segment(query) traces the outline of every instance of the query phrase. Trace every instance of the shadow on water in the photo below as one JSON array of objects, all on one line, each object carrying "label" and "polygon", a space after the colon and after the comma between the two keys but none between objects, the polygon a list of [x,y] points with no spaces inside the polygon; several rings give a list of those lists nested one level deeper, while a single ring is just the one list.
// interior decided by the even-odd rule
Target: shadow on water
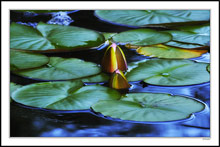
[{"label": "shadow on water", "polygon": [[[89,112],[67,113],[60,113],[51,111],[47,111],[40,109],[36,109],[28,107],[24,107],[12,101],[10,108],[10,136],[13,137],[210,137],[210,117],[209,110],[205,113],[199,114],[201,113],[195,114],[195,118],[182,122],[159,124],[151,124],[135,123],[127,121],[116,121],[113,119],[107,119],[103,117],[99,117]],[[128,92],[136,92],[169,93],[174,95],[178,95],[195,98],[207,104],[208,108],[210,105],[210,83],[205,83],[197,85],[172,87],[159,86],[144,84],[141,82],[134,82],[130,91]],[[129,30],[133,28],[111,24],[102,21],[94,16],[94,11],[88,10],[83,10],[67,14],[72,18],[73,22],[69,25],[82,27],[95,30],[101,32],[120,32]],[[100,64],[100,62],[104,53],[106,46],[101,49],[97,49],[64,53],[43,53],[49,57],[53,56],[57,56],[65,58],[78,58]],[[53,17],[50,15],[25,15],[20,12],[11,11],[10,18],[10,22],[37,23],[41,21],[46,23]],[[127,49],[123,46],[121,47],[125,54],[128,63],[142,60],[150,58],[137,54],[135,50]],[[10,80],[18,84],[25,85],[40,82],[36,80],[24,78],[11,73]],[[204,62],[209,63],[210,55],[207,53],[198,58],[190,59],[199,62]]]}]

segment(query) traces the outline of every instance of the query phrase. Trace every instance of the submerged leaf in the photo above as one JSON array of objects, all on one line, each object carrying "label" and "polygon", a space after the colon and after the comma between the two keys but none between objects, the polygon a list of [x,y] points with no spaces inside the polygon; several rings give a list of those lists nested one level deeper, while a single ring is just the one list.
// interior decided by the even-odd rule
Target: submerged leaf
[{"label": "submerged leaf", "polygon": [[56,49],[61,51],[64,50],[81,50],[85,48],[89,48],[96,47],[102,44],[105,40],[103,35],[95,31],[83,28],[72,26],[66,26],[47,24],[40,22],[37,26],[37,28],[35,29],[29,26],[22,25],[20,24],[12,23],[10,27],[10,48],[26,50],[43,51],[52,50]]},{"label": "submerged leaf", "polygon": [[15,91],[12,95],[13,100],[24,105],[36,107],[57,110],[82,110],[89,109],[91,105],[95,103],[100,100],[110,100],[119,99],[121,95],[115,90],[111,89],[112,88],[105,87],[98,85],[83,86],[83,83],[79,81],[75,81],[71,82],[67,81],[69,82],[53,82],[37,83],[24,86],[21,88]]},{"label": "submerged leaf", "polygon": [[117,69],[111,76],[110,80],[109,81],[109,87],[116,89],[128,89],[130,86],[127,80],[122,71],[121,71]]},{"label": "submerged leaf", "polygon": [[160,24],[165,25],[169,23],[191,22],[198,21],[208,21],[210,17],[210,11],[208,10],[95,10],[95,15],[102,20],[105,21],[116,24],[121,25],[136,26],[140,27],[149,25],[154,24]]},{"label": "submerged leaf", "polygon": [[123,120],[137,121],[148,122],[155,122],[174,121],[186,119],[190,117],[193,113],[199,112],[205,109],[205,105],[197,100],[179,96],[172,96],[168,94],[148,93],[129,93],[131,94],[127,94],[118,101],[114,100],[110,100],[100,101],[92,106],[92,108],[95,112],[99,112],[105,116],[107,116]]},{"label": "submerged leaf", "polygon": [[65,80],[83,78],[89,76],[95,75],[101,72],[101,71],[100,67],[96,64],[91,62],[87,62],[76,58],[68,58],[54,57],[50,57],[49,59],[49,63],[41,67],[36,68],[32,69],[22,70],[14,72],[14,73],[19,75],[22,76],[35,79],[44,80]]},{"label": "submerged leaf", "polygon": [[180,59],[184,59],[198,57],[202,55],[202,54],[207,52],[207,50],[190,50],[178,48],[173,47],[169,46],[161,45],[163,44],[157,44],[159,45],[154,45],[143,47],[138,48],[136,51],[140,54],[147,56],[154,57],[163,58]]},{"label": "submerged leaf", "polygon": [[172,35],[171,35],[168,33],[164,32],[160,32],[150,29],[133,29],[135,30],[131,30],[119,33],[113,36],[113,40],[120,43],[133,45],[142,46],[151,45],[155,44],[164,43],[170,41],[172,39]]},{"label": "submerged leaf", "polygon": [[47,56],[40,54],[33,53],[21,52],[23,51],[10,50],[10,65],[11,69],[9,70],[18,70],[32,68],[39,67],[48,63],[49,62],[49,58]]},{"label": "submerged leaf", "polygon": [[130,70],[126,75],[128,81],[137,81],[142,80],[147,83],[155,85],[168,86],[174,86],[189,85],[198,84],[202,83],[209,82],[210,78],[210,76],[206,69],[207,63],[197,63],[193,61],[189,60],[177,60],[159,59],[151,60],[153,59],[145,61],[147,62],[145,62],[139,63],[136,67]]}]

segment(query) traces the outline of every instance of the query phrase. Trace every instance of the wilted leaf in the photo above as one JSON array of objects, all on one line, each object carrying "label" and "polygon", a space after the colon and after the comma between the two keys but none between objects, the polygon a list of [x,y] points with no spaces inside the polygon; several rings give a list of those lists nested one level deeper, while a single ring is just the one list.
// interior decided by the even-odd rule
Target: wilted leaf
[{"label": "wilted leaf", "polygon": [[138,53],[146,56],[162,58],[181,59],[193,58],[201,56],[202,54],[207,52],[207,50],[192,50],[177,48],[160,44],[156,45],[154,45],[143,47],[138,48],[137,51]]}]

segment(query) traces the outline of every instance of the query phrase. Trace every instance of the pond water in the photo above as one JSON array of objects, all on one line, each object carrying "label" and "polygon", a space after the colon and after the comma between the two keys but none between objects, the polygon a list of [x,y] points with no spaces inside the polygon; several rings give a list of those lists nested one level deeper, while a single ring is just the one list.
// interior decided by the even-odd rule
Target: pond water
[{"label": "pond water", "polygon": [[[90,111],[73,111],[75,112],[68,111],[64,112],[56,111],[48,111],[41,109],[28,107],[17,103],[13,101],[10,107],[10,136],[13,137],[210,137],[210,116],[209,109],[202,113],[197,113],[194,117],[182,122],[163,123],[157,124],[158,123],[150,124],[137,123],[126,121],[119,121],[114,119],[102,117],[97,117],[98,114]],[[169,93],[175,95],[179,95],[198,99],[206,104],[210,108],[210,83],[205,83],[196,85],[172,87],[170,86],[157,86],[145,84],[141,82],[131,82],[132,87],[129,92],[136,92]],[[66,22],[58,22],[61,23],[66,24],[70,23],[70,25],[82,27],[102,32],[120,32],[129,30],[131,28],[123,26],[118,26],[101,21],[93,15],[94,11],[84,10],[79,11],[75,11],[64,16]],[[44,53],[48,56],[71,57],[74,57],[100,64],[100,62],[105,50],[98,49],[96,50],[92,50],[63,53]],[[20,12],[11,11],[10,18],[12,22],[17,22],[29,25],[36,26],[37,23],[41,21],[47,23],[49,20],[54,21],[55,16],[49,15],[37,15],[20,13]],[[121,47],[125,54],[128,63],[149,58],[138,54],[133,50],[129,50],[122,46]],[[35,80],[20,77],[11,73],[10,80],[15,83],[23,85],[39,82]],[[209,53],[207,53],[198,58],[190,59],[199,62],[204,62],[209,63],[210,57]],[[158,30],[166,30],[161,28],[155,28]]]}]

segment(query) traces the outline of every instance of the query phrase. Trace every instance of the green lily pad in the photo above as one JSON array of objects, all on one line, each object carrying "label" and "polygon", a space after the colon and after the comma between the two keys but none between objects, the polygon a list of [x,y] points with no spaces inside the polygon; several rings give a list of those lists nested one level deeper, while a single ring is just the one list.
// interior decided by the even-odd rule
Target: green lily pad
[{"label": "green lily pad", "polygon": [[54,57],[50,57],[49,59],[49,63],[43,66],[37,68],[31,69],[22,70],[16,71],[14,73],[19,75],[22,76],[35,79],[44,80],[65,80],[83,78],[89,76],[95,75],[101,72],[101,71],[100,67],[96,64],[91,62],[87,62],[80,59],[74,58],[68,58]]},{"label": "green lily pad", "polygon": [[95,15],[102,20],[112,23],[132,26],[136,26],[140,27],[149,25],[154,24],[159,24],[178,23],[183,22],[204,21],[208,21],[210,18],[210,11],[208,10],[95,10]]},{"label": "green lily pad", "polygon": [[12,82],[10,82],[10,95],[19,88],[23,86],[22,85],[16,84]]},{"label": "green lily pad", "polygon": [[109,75],[106,74],[102,72],[99,74],[95,75],[88,77],[87,77],[80,79],[82,82],[92,83],[103,82],[107,82],[109,79]]},{"label": "green lily pad", "polygon": [[190,43],[194,44],[203,45],[207,46],[208,42],[210,42],[210,26],[206,24],[206,25],[193,26],[187,27],[179,27],[180,30],[163,31],[172,34],[173,37],[172,40],[175,41],[186,43]]},{"label": "green lily pad", "polygon": [[12,101],[11,96],[13,92],[22,87],[22,85],[16,84],[12,82],[10,82],[10,103]]},{"label": "green lily pad", "polygon": [[128,81],[137,81],[142,80],[147,83],[149,84],[165,86],[174,86],[189,85],[198,84],[202,83],[209,82],[210,78],[210,76],[206,69],[207,63],[199,63],[189,60],[177,60],[159,59],[151,60],[153,59],[149,60],[145,61],[147,62],[139,63],[137,67],[130,70],[126,75]]},{"label": "green lily pad", "polygon": [[117,42],[125,44],[138,45],[143,46],[156,44],[163,43],[170,41],[172,38],[172,36],[168,33],[164,32],[160,32],[150,29],[133,29],[135,30],[131,30],[123,32],[117,34],[112,37],[115,42]]},{"label": "green lily pad", "polygon": [[102,33],[105,39],[106,40],[110,40],[113,36],[117,34],[118,33],[112,33],[104,32]]},{"label": "green lily pad", "polygon": [[35,29],[29,26],[22,25],[20,24],[12,23],[10,27],[10,48],[26,50],[43,51],[51,50],[55,51],[55,49],[60,51],[65,50],[72,50],[70,51],[79,50],[83,50],[81,49],[96,47],[102,44],[105,40],[102,34],[95,31],[83,28],[71,26],[64,26],[51,24],[47,24],[40,22]]},{"label": "green lily pad", "polygon": [[199,112],[205,109],[205,105],[202,103],[196,100],[184,97],[178,96],[172,96],[168,94],[144,93],[130,93],[121,98],[122,99],[118,101],[116,100],[108,100],[100,101],[92,106],[92,108],[95,112],[99,112],[105,116],[107,116],[118,119],[125,120],[135,121],[150,122],[157,122],[172,121],[183,120],[189,118],[194,113]]},{"label": "green lily pad", "polygon": [[32,68],[39,67],[48,63],[49,62],[49,58],[47,56],[40,54],[33,53],[21,52],[23,51],[10,50],[10,67],[12,71],[14,70],[18,70]]},{"label": "green lily pad", "polygon": [[110,88],[97,85],[83,86],[83,83],[80,81],[71,82],[67,81],[69,82],[51,82],[37,83],[24,86],[15,91],[12,95],[12,99],[17,102],[28,106],[43,108],[57,110],[81,110],[90,109],[90,106],[100,100],[110,100],[119,99],[121,95],[117,91]]},{"label": "green lily pad", "polygon": [[154,45],[143,47],[138,48],[136,51],[140,54],[147,56],[154,57],[162,58],[179,59],[185,59],[198,57],[202,55],[202,54],[207,52],[207,50],[192,50],[177,48],[160,44],[156,45]]},{"label": "green lily pad", "polygon": [[200,48],[205,47],[203,45],[195,44],[181,42],[175,41],[170,41],[166,43],[163,44],[166,45],[176,47],[188,49],[190,49]]}]

